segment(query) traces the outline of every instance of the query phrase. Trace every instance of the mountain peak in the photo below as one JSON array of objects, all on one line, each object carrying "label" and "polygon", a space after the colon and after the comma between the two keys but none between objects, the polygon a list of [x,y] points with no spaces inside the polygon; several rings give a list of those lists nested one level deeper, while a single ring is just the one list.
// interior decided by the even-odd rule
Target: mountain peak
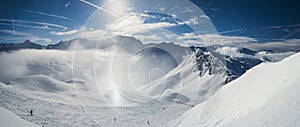
[{"label": "mountain peak", "polygon": [[26,39],[23,43],[24,44],[28,44],[26,43],[30,44],[33,43],[28,39]]}]

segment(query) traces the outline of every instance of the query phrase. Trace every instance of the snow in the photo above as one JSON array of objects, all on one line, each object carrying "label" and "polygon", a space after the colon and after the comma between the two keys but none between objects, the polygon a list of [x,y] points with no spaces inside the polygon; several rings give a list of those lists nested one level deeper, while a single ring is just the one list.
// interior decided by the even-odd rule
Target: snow
[{"label": "snow", "polygon": [[162,85],[160,84],[165,84],[165,91],[161,96],[162,99],[164,99],[168,100],[171,95],[177,95],[177,97],[176,101],[183,102],[188,102],[190,103],[187,103],[192,105],[196,103],[200,103],[204,100],[209,96],[215,92],[225,80],[225,79],[226,78],[221,75],[208,75],[208,72],[200,78],[199,79],[199,74],[194,72],[195,68],[195,65],[193,57],[189,56],[177,67],[170,72],[163,78],[161,79],[167,79],[167,81],[163,80],[159,80],[153,84],[152,85],[153,89],[158,89]]},{"label": "snow", "polygon": [[[300,68],[299,64],[300,60],[300,53],[298,53],[277,63],[263,63],[251,69],[239,78],[223,87],[223,88],[205,102],[196,106],[192,109],[184,116],[180,126],[197,127],[201,126],[212,127],[219,127],[224,126],[228,127],[251,126],[261,126],[259,127],[267,126],[278,127],[287,126],[296,127],[300,125],[300,121],[299,116],[300,112],[299,108],[300,104],[300,91],[299,87],[300,72]],[[211,112],[206,112],[208,108]],[[216,105],[209,105],[214,104]]]},{"label": "snow", "polygon": [[261,59],[267,59],[271,61],[280,61],[287,57],[292,55],[296,53],[297,52],[289,52],[269,53],[265,51],[260,51],[262,52],[259,52],[255,55]]},{"label": "snow", "polygon": [[[72,60],[72,52],[68,51],[42,50],[22,50],[9,53],[2,53],[0,57],[4,61],[0,61],[1,69],[0,81],[4,83],[10,83],[10,85],[0,84],[0,106],[13,112],[19,116],[40,126],[96,126],[100,125],[111,126],[146,126],[149,119],[151,126],[173,126],[178,123],[179,116],[186,112],[195,102],[199,103],[206,99],[211,92],[225,80],[221,75],[205,75],[201,79],[195,69],[195,63],[192,56],[183,56],[178,60],[182,60],[179,65],[166,74],[163,78],[155,80],[151,86],[144,87],[144,92],[134,92],[130,89],[124,89],[126,96],[131,97],[140,101],[138,103],[130,101],[122,95],[116,90],[111,70],[111,58],[114,54],[110,51],[99,50],[96,54],[93,50],[83,50],[74,52],[74,59]],[[33,109],[34,116],[29,117],[27,111]],[[122,59],[129,59],[128,54],[121,54]],[[14,69],[15,67],[22,68],[21,70]],[[117,122],[112,121],[116,116]],[[119,64],[125,64],[121,60]],[[93,61],[96,66],[92,66]],[[123,69],[115,71],[119,72]]]},{"label": "snow", "polygon": [[0,119],[0,126],[3,127],[38,127],[38,126],[23,119],[11,112],[4,108],[0,107],[0,114],[1,112]]},{"label": "snow", "polygon": [[[78,101],[73,101],[72,105],[71,103],[53,101],[52,99],[57,99],[57,97],[65,97],[64,95],[58,94],[55,98],[49,99],[45,99],[40,96],[47,96],[41,93],[34,96],[27,92],[22,92],[22,89],[17,89],[11,85],[6,85],[0,82],[0,106],[9,110],[15,113],[19,116],[38,125],[47,127],[48,126],[62,126],[66,127],[79,126],[101,126],[112,127],[133,126],[131,127],[140,126],[146,126],[148,119],[152,126],[157,126],[161,125],[168,126],[174,126],[174,121],[176,122],[179,115],[183,114],[190,106],[180,104],[164,102],[158,102],[143,104],[136,106],[121,107],[103,106],[90,106],[80,105]],[[28,110],[33,110],[33,116],[29,116]],[[116,122],[113,121],[114,118],[118,118]]]},{"label": "snow", "polygon": [[[226,77],[221,73],[217,73],[209,74],[208,71],[204,71],[200,78],[195,66],[196,64],[195,59],[190,53],[186,53],[187,49],[170,43],[161,43],[159,48],[167,51],[176,59],[177,63],[170,68],[157,67],[156,65],[169,62],[174,63],[174,60],[166,59],[161,59],[157,61],[151,59],[146,61],[148,69],[149,75],[141,76],[139,77],[149,77],[150,81],[145,84],[139,83],[146,79],[131,79],[138,83],[138,87],[125,83],[130,83],[130,79],[122,79],[129,77],[129,72],[128,64],[133,56],[132,51],[126,51],[130,46],[122,47],[122,42],[116,47],[96,50],[86,49],[81,49],[75,52],[69,51],[45,50],[22,50],[0,54],[0,83],[0,103],[0,107],[4,108],[14,113],[18,116],[39,126],[63,126],[67,127],[76,126],[111,126],[115,127],[122,126],[148,126],[146,121],[150,121],[150,126],[171,126],[188,125],[198,126],[197,117],[201,108],[205,110],[204,116],[215,109],[210,107],[217,107],[211,118],[204,125],[213,126],[217,123],[223,125],[239,124],[243,123],[243,118],[260,115],[254,111],[270,113],[262,107],[265,105],[278,105],[279,109],[282,103],[269,103],[268,100],[272,98],[290,85],[292,79],[300,77],[290,77],[290,75],[299,75],[297,71],[291,72],[290,67],[294,67],[293,70],[300,70],[294,65],[286,65],[285,69],[282,69],[284,64],[296,63],[300,61],[287,62],[290,58],[282,62],[274,64],[268,63],[260,65],[252,70],[248,71],[246,75],[222,88],[221,86],[224,82]],[[275,84],[279,82],[289,85],[271,85],[265,88],[265,84]],[[132,42],[134,38],[130,38],[124,42],[124,44]],[[190,111],[191,107],[200,103],[202,104]],[[28,110],[33,110],[33,116],[28,115]],[[116,54],[115,48],[122,51]],[[146,44],[151,47],[158,45],[152,44]],[[288,101],[288,97],[280,99]],[[153,72],[154,76],[160,75],[157,77],[151,77]],[[297,88],[293,94],[297,95]],[[220,88],[221,92],[215,92]],[[265,77],[265,75],[270,75],[270,77]],[[285,77],[281,77],[283,73]],[[140,45],[138,41],[136,44]]]},{"label": "snow", "polygon": [[[70,51],[42,50],[21,50],[8,53],[2,53],[0,56],[1,59],[0,64],[0,81],[4,83],[9,83],[9,85],[3,84],[0,85],[0,106],[31,122],[41,126],[102,126],[146,126],[149,119],[151,126],[174,126],[177,122],[177,118],[189,109],[189,105],[184,104],[189,102],[192,95],[196,96],[196,91],[191,95],[188,95],[188,89],[192,89],[193,83],[197,83],[198,76],[196,72],[193,72],[195,63],[192,63],[192,58],[187,58],[186,65],[183,63],[179,66],[173,72],[169,72],[167,77],[175,78],[178,73],[182,73],[187,83],[192,78],[194,80],[186,87],[185,94],[181,94],[180,87],[180,82],[175,80],[168,82],[175,87],[168,88],[171,90],[166,90],[169,95],[180,95],[179,99],[171,98],[176,96],[169,96],[169,99],[176,102],[166,101],[163,96],[158,99],[163,93],[157,91],[151,87],[147,88],[145,93],[136,93],[129,89],[124,89],[126,95],[147,102],[132,102],[121,96],[115,88],[114,80],[112,77],[111,69],[113,53],[109,50],[100,50],[96,52],[93,50],[82,50],[74,52]],[[119,64],[124,64],[123,59],[129,59],[129,54],[124,53]],[[28,110],[33,110],[34,116],[28,116]],[[160,79],[155,87],[159,88],[157,85],[161,84]],[[113,122],[113,118],[117,118],[117,122]],[[149,96],[150,92],[154,95]],[[117,73],[122,70],[116,70]]]},{"label": "snow", "polygon": [[70,89],[67,83],[61,82],[53,79],[47,76],[43,75],[32,75],[30,76],[26,76],[19,78],[16,79],[12,81],[12,84],[19,88],[26,90],[32,91],[47,92],[53,93],[62,92],[68,89]]}]

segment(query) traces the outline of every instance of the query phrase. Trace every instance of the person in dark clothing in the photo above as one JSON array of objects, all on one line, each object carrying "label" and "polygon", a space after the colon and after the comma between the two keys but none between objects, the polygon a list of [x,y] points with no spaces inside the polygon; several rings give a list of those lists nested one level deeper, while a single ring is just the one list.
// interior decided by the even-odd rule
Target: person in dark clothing
[{"label": "person in dark clothing", "polygon": [[30,110],[30,116],[33,116],[33,110]]},{"label": "person in dark clothing", "polygon": [[116,122],[116,120],[118,119],[114,118],[114,122]]},{"label": "person in dark clothing", "polygon": [[149,119],[147,122],[148,125],[150,125]]}]

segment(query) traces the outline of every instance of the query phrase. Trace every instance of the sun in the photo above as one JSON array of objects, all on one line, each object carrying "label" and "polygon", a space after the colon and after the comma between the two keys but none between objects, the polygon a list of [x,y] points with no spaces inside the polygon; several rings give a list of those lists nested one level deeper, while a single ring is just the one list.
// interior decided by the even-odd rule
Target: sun
[{"label": "sun", "polygon": [[128,9],[127,9],[129,6],[129,1],[127,0],[107,0],[107,4],[104,5],[104,9],[105,7],[108,11],[117,16],[121,16],[127,13]]}]

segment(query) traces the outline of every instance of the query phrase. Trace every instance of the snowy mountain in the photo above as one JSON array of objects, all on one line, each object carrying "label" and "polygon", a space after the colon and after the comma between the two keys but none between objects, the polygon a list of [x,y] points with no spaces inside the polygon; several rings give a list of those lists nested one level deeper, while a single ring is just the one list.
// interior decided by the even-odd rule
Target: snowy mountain
[{"label": "snowy mountain", "polygon": [[[257,52],[244,48],[237,49],[235,54],[240,54],[240,56],[230,56],[222,51],[228,51],[222,47],[185,47],[171,43],[157,43],[142,44],[142,42],[132,37],[122,36],[116,36],[116,37],[102,41],[98,47],[100,55],[94,60],[96,43],[82,39],[76,39],[68,41],[62,41],[57,44],[49,46],[45,49],[64,49],[62,50],[22,50],[11,53],[2,53],[0,63],[1,73],[0,78],[1,82],[7,83],[14,82],[18,79],[27,79],[26,76],[41,75],[39,79],[45,75],[61,82],[67,82],[76,79],[89,85],[89,87],[85,86],[84,91],[95,89],[95,81],[102,83],[101,87],[108,88],[102,91],[108,99],[112,98],[110,94],[111,86],[103,85],[102,84],[115,84],[111,81],[103,83],[102,79],[114,77],[116,82],[122,84],[125,90],[124,93],[131,94],[127,96],[136,96],[136,91],[127,91],[132,87],[125,84],[135,84],[134,86],[141,90],[142,96],[137,96],[138,98],[157,98],[158,96],[163,100],[173,100],[180,96],[189,99],[177,100],[177,102],[194,103],[200,103],[207,96],[213,94],[221,86],[239,77],[249,69],[254,66],[262,62],[261,56],[257,56]],[[200,94],[200,98],[192,98],[196,94]],[[200,90],[192,88],[198,86],[203,89]],[[77,52],[69,52],[68,47]],[[94,79],[93,75],[101,78]],[[107,69],[113,67],[112,71]],[[93,63],[98,66],[91,66]],[[130,75],[128,79],[124,78]],[[145,97],[144,94],[148,95]]]},{"label": "snowy mountain", "polygon": [[214,57],[219,60],[220,63],[217,65],[225,65],[225,69],[221,70],[217,70],[213,68],[209,69],[211,70],[211,73],[218,73],[222,72],[226,74],[227,76],[225,83],[227,83],[237,78],[243,74],[249,69],[265,61],[266,60],[262,60],[258,57],[256,57],[257,52],[251,50],[246,48],[240,47],[242,48],[234,48],[235,50],[234,54],[232,54],[231,55],[230,50],[228,54],[227,47],[218,47],[212,46],[214,47],[208,47],[207,50],[209,50],[211,53],[212,54],[208,56],[210,57]]},{"label": "snowy mountain", "polygon": [[[57,44],[45,47],[45,50],[25,49],[12,52],[1,52],[0,57],[0,101],[0,106],[31,122],[41,126],[95,126],[99,125],[106,126],[142,126],[147,125],[147,121],[151,121],[151,125],[156,126],[174,126],[179,124],[182,119],[182,115],[192,107],[205,101],[215,95],[217,91],[223,87],[223,85],[237,78],[254,66],[271,58],[274,61],[278,61],[294,53],[278,54],[272,54],[257,52],[244,48],[220,47],[186,47],[171,43],[152,43],[144,44],[140,41],[132,37],[119,36],[110,39],[104,40],[98,46],[98,42],[81,39],[76,39],[68,41],[63,41]],[[28,110],[34,110],[34,116],[28,118]],[[117,118],[116,122],[112,119]]]},{"label": "snowy mountain", "polygon": [[43,49],[44,47],[38,44],[36,44],[30,41],[31,40],[26,40],[22,43],[0,43],[0,52],[3,51],[10,51],[14,50],[27,49]]},{"label": "snowy mountain", "polygon": [[253,68],[248,71],[238,79],[228,84],[202,104],[197,105],[183,116],[183,121],[181,122],[181,126],[197,127],[201,126],[214,127],[228,126],[229,127],[250,126],[248,127],[257,126],[268,126],[277,127],[288,126],[295,127],[300,125],[300,122],[298,117],[300,113],[299,106],[299,84],[300,75],[299,71],[294,70],[300,70],[298,64],[300,61],[300,54],[298,53],[277,63],[263,63]]},{"label": "snowy mountain", "polygon": [[89,49],[97,47],[98,42],[96,41],[90,41],[85,39],[77,38],[76,39],[72,39],[67,41],[61,41],[55,44],[51,44],[47,45],[46,46],[34,43],[29,40],[26,40],[22,43],[0,43],[0,52],[7,51],[12,51],[24,49],[49,49],[49,50],[53,49],[58,50],[70,50],[74,48],[75,44],[76,44],[79,46],[85,46],[81,48],[88,49]]}]

